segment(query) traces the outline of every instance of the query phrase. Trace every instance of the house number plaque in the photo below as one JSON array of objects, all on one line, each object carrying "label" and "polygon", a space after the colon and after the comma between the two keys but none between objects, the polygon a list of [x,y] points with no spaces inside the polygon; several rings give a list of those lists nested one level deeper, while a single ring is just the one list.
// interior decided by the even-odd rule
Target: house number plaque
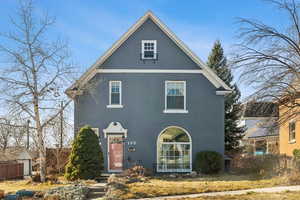
[{"label": "house number plaque", "polygon": [[136,145],[136,141],[128,141],[128,145]]}]

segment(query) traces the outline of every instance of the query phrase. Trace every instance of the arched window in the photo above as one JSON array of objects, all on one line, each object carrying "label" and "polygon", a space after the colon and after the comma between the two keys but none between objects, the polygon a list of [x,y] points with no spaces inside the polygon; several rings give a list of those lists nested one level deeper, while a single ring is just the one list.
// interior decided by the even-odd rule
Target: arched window
[{"label": "arched window", "polygon": [[157,172],[187,172],[191,171],[191,138],[187,131],[182,128],[171,126],[173,127],[168,127],[162,131],[158,137],[157,144]]}]

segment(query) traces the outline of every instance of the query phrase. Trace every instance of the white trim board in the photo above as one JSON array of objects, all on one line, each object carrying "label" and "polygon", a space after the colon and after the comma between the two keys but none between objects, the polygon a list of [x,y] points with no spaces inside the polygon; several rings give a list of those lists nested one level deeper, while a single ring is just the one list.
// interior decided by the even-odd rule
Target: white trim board
[{"label": "white trim board", "polygon": [[195,53],[193,53],[190,49],[158,18],[149,10],[145,15],[140,18],[126,33],[122,35],[120,39],[113,44],[111,48],[109,48],[90,68],[79,78],[80,79],[71,85],[66,91],[67,95],[69,91],[81,85],[83,85],[88,81],[96,74],[96,70],[127,40],[147,19],[151,19],[174,43],[183,51],[202,69],[203,69],[203,73],[208,80],[217,88],[223,87],[225,89],[229,91],[233,90],[212,71]]},{"label": "white trim board", "polygon": [[171,70],[153,69],[97,69],[97,73],[170,73],[187,74],[202,74],[203,72],[203,70],[175,70],[169,69]]}]

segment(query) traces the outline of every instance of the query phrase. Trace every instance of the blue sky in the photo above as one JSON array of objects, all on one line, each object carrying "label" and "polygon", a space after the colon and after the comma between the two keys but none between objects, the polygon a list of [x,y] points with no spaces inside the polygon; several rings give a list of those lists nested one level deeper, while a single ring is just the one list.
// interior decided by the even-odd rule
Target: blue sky
[{"label": "blue sky", "polygon": [[[232,53],[232,46],[239,41],[235,36],[239,26],[235,23],[238,17],[258,19],[275,26],[280,26],[286,24],[286,18],[272,6],[265,2],[260,0],[192,0],[188,1],[160,0],[126,0],[128,1],[102,0],[35,0],[37,10],[40,13],[48,12],[50,16],[56,16],[56,26],[50,37],[59,35],[69,40],[71,50],[73,54],[73,58],[78,65],[79,71],[82,72],[95,62],[98,57],[108,48],[140,17],[149,9],[153,11],[159,18],[201,58],[205,61],[214,42],[217,39],[221,40],[226,54]],[[1,0],[0,13],[0,32],[6,32],[10,27],[8,22],[9,16],[13,16],[18,3],[16,0]],[[244,98],[252,90],[239,83]]]}]

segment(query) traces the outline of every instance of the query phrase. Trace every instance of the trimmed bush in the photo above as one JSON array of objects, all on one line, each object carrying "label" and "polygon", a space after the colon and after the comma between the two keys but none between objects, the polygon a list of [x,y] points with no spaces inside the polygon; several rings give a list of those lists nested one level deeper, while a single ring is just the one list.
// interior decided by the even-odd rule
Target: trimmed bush
[{"label": "trimmed bush", "polygon": [[196,157],[195,168],[196,171],[201,173],[208,174],[213,174],[218,173],[222,170],[223,166],[223,157],[220,153],[212,151],[205,151],[197,153]]},{"label": "trimmed bush", "polygon": [[99,142],[99,138],[89,126],[84,126],[86,127],[81,128],[72,144],[72,150],[69,159],[67,166],[66,164],[65,176],[68,180],[87,179],[93,179],[100,176],[103,169],[103,154],[100,147]]}]

